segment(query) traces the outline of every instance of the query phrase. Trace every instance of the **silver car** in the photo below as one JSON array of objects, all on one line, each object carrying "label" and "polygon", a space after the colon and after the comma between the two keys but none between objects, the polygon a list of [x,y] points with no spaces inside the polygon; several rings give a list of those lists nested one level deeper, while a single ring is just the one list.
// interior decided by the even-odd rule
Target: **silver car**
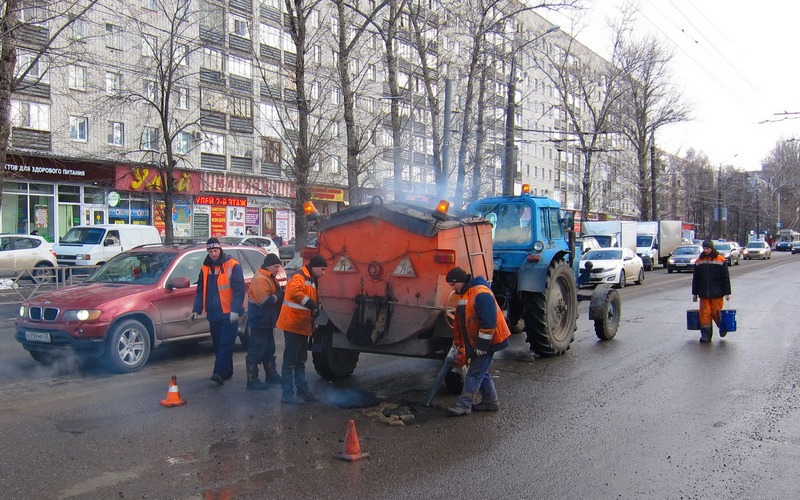
[{"label": "silver car", "polygon": [[57,263],[55,254],[52,250],[52,245],[40,236],[34,235],[12,234],[1,234],[0,239],[0,277],[14,277],[21,276],[39,280],[52,280],[56,275]]},{"label": "silver car", "polygon": [[750,241],[743,251],[743,256],[745,260],[756,259],[762,259],[766,260],[771,258],[771,249],[768,243],[764,241]]},{"label": "silver car", "polygon": [[645,278],[643,262],[639,256],[629,248],[607,247],[587,252],[580,258],[580,271],[589,270],[589,284],[609,283],[614,284],[620,289],[630,282],[641,285]]},{"label": "silver car", "polygon": [[730,266],[733,265],[739,265],[740,261],[740,251],[737,244],[736,246],[729,242],[717,242],[713,245],[720,255],[722,255],[725,259],[725,263]]},{"label": "silver car", "polygon": [[668,259],[667,262],[667,270],[669,274],[675,271],[680,272],[684,270],[693,271],[695,266],[695,262],[702,252],[702,246],[698,245],[687,245],[678,247]]}]

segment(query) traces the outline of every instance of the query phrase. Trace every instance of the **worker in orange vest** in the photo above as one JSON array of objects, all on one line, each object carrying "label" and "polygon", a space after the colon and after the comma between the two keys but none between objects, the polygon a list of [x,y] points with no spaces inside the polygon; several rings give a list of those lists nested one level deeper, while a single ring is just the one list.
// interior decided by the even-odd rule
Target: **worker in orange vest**
[{"label": "worker in orange vest", "polygon": [[284,349],[281,374],[282,378],[282,403],[300,405],[307,401],[318,401],[317,396],[309,389],[305,374],[305,363],[307,359],[307,349],[308,339],[312,336],[314,319],[318,313],[319,303],[317,287],[319,278],[325,274],[328,264],[322,256],[314,255],[308,264],[290,278],[286,286],[284,298],[276,326],[284,332]]},{"label": "worker in orange vest", "polygon": [[213,237],[207,240],[207,256],[202,265],[198,280],[192,316],[193,320],[205,310],[209,323],[213,350],[215,354],[215,361],[211,380],[220,385],[233,376],[233,354],[239,323],[239,318],[244,312],[245,282],[241,266],[235,259],[223,253],[219,238]]},{"label": "worker in orange vest", "polygon": [[[470,362],[465,378],[462,392],[455,406],[447,409],[450,416],[464,416],[474,411],[498,411],[499,407],[496,389],[489,372],[494,353],[509,346],[510,331],[487,281],[481,275],[474,278],[458,266],[448,272],[445,279],[458,296],[454,320],[454,344],[459,348],[463,347]],[[475,402],[479,392],[482,400]]]}]

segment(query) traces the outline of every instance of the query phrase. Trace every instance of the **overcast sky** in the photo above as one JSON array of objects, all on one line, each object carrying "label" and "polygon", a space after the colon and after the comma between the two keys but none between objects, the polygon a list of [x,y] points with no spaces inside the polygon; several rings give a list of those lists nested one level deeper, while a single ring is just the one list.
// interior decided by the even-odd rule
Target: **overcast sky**
[{"label": "overcast sky", "polygon": [[611,36],[605,20],[608,16],[618,17],[621,5],[635,6],[637,10],[636,33],[653,33],[667,43],[674,52],[672,71],[681,91],[694,108],[691,122],[669,126],[656,135],[657,146],[682,157],[689,148],[704,152],[714,165],[729,164],[748,170],[758,170],[778,140],[800,137],[800,8],[799,0],[764,0],[760,2],[732,0],[586,0],[582,23],[585,27],[578,31],[570,18],[544,11],[537,12],[607,59]]}]

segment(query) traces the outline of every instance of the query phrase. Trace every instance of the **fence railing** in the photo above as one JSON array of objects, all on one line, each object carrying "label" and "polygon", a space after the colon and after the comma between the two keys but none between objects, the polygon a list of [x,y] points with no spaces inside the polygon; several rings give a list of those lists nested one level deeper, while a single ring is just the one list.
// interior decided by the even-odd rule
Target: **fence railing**
[{"label": "fence railing", "polygon": [[23,302],[37,295],[85,281],[99,266],[63,266],[56,269],[43,267],[21,270],[17,276],[5,278],[0,278],[0,305],[9,305]]}]

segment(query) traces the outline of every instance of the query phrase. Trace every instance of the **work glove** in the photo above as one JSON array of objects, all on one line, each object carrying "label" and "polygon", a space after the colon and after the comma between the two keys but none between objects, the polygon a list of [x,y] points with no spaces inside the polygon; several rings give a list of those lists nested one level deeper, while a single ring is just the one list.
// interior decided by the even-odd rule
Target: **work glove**
[{"label": "work glove", "polygon": [[236,312],[232,312],[229,314],[230,318],[230,322],[233,323],[238,322],[239,316],[240,315]]},{"label": "work glove", "polygon": [[194,312],[192,312],[190,318],[193,322],[198,317],[198,313]]},{"label": "work glove", "polygon": [[487,351],[479,349],[476,349],[475,351],[475,355],[478,357],[487,355],[488,353]]},{"label": "work glove", "polygon": [[314,311],[319,308],[317,302],[312,299],[309,299],[305,304],[306,307],[313,312]]}]

